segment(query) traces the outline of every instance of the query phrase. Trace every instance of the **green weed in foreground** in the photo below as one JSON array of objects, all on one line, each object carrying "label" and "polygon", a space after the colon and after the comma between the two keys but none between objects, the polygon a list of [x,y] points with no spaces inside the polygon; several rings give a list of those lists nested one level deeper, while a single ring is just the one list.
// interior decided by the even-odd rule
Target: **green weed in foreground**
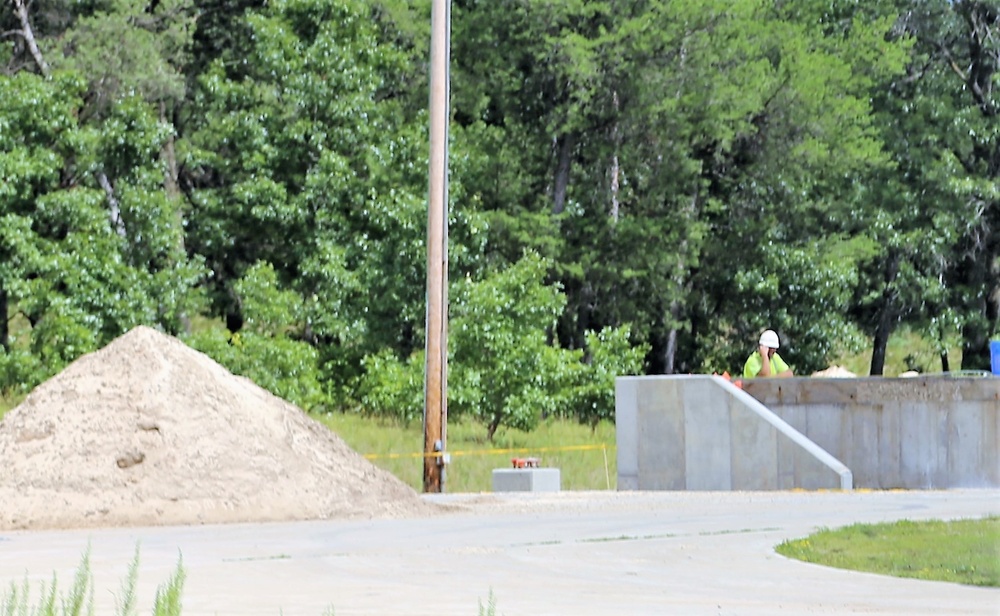
[{"label": "green weed in foreground", "polygon": [[492,587],[490,589],[486,605],[484,605],[480,599],[479,605],[478,616],[496,616],[496,600]]},{"label": "green weed in foreground", "polygon": [[824,529],[806,538],[787,541],[777,546],[777,552],[788,557],[832,567],[926,580],[944,581],[976,586],[1000,587],[1000,515],[979,519],[967,519],[952,521],[935,520],[920,522],[905,520],[891,523],[871,524],[857,524],[834,530]]},{"label": "green weed in foreground", "polygon": [[[8,592],[0,598],[0,616],[94,616],[94,590],[88,549],[84,554],[74,577],[73,586],[60,597],[57,578],[54,573],[50,585],[43,583],[38,594],[38,603],[33,603],[31,597],[32,589],[26,576],[22,584],[11,583]],[[181,597],[185,575],[180,559],[175,571],[168,581],[157,589],[152,612],[153,616],[179,616],[181,612]],[[137,545],[134,558],[129,566],[127,577],[123,580],[121,593],[116,602],[116,616],[136,616],[135,591],[139,561],[139,550]]]}]

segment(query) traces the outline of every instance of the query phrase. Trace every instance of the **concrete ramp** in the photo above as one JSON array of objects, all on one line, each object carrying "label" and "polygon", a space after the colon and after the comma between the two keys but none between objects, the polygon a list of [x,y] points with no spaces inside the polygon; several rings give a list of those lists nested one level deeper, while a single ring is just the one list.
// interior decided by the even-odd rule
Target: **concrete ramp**
[{"label": "concrete ramp", "polygon": [[753,397],[721,377],[690,375],[625,377],[616,378],[616,414],[618,490],[722,490],[853,489],[853,477],[849,468],[791,426]]}]

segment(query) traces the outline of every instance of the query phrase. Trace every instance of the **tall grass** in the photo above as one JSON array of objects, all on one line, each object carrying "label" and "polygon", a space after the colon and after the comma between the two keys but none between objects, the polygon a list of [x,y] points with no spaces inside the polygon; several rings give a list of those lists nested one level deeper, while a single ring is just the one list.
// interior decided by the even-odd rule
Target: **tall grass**
[{"label": "tall grass", "polygon": [[[499,429],[492,443],[485,440],[486,428],[481,424],[463,421],[450,421],[447,425],[447,451],[450,455],[450,461],[445,470],[445,492],[483,492],[492,490],[492,469],[512,467],[512,458],[537,457],[541,467],[559,468],[562,490],[613,490],[617,488],[617,475],[614,424],[604,421],[594,429],[567,420],[547,420],[531,432],[509,429]],[[367,457],[376,465],[390,472],[418,491],[423,489],[423,426],[418,423],[404,425],[351,414],[335,413],[318,418],[346,441],[351,448]]]},{"label": "tall grass", "polygon": [[492,587],[490,589],[486,605],[484,605],[481,599],[479,605],[478,616],[496,616],[496,599]]},{"label": "tall grass", "polygon": [[[27,577],[19,584],[13,582],[0,602],[0,616],[94,616],[94,590],[90,562],[90,548],[83,554],[80,564],[75,573],[73,585],[63,594],[59,593],[57,575],[53,573],[51,584],[41,583],[37,602],[31,602],[32,589]],[[154,616],[179,616],[182,612],[181,597],[185,576],[181,560],[178,560],[177,568],[168,580],[157,589],[152,612]],[[122,585],[121,595],[116,602],[116,616],[137,616],[135,587],[138,579],[139,549],[137,545],[135,554]]]}]

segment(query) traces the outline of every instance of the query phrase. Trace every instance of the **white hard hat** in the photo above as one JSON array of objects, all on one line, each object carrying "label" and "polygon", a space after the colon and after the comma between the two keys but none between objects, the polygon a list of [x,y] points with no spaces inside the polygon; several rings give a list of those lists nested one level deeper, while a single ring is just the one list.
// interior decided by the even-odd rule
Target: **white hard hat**
[{"label": "white hard hat", "polygon": [[775,349],[779,349],[779,339],[775,331],[769,329],[764,331],[761,335],[759,341],[760,345]]}]

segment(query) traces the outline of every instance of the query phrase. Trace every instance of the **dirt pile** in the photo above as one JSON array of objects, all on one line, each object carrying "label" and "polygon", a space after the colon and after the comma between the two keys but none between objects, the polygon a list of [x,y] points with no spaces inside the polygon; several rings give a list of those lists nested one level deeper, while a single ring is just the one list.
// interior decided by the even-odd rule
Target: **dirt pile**
[{"label": "dirt pile", "polygon": [[833,365],[826,369],[814,372],[810,375],[813,377],[830,378],[853,378],[857,376],[856,374],[838,365]]},{"label": "dirt pile", "polygon": [[174,339],[147,327],[137,327],[99,351],[83,356],[38,388],[0,422],[0,529],[160,525],[398,516],[428,513],[432,508],[412,488],[368,462],[331,431],[291,405]]}]

